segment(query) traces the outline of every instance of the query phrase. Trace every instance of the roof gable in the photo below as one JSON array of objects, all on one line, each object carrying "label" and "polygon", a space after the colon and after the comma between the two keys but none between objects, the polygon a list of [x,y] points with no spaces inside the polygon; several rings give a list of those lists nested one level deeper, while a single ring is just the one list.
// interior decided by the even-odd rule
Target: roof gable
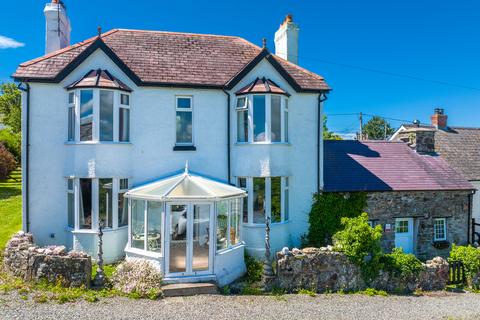
[{"label": "roof gable", "polygon": [[60,50],[40,58],[21,64],[13,76],[16,80],[25,81],[59,82],[97,49],[102,49],[132,80],[136,85],[151,86],[178,86],[182,87],[231,88],[256,65],[265,58],[276,68],[295,90],[316,92],[325,91],[330,89],[323,78],[280,58],[272,55],[266,50],[238,37],[166,32],[115,29],[99,36]]}]

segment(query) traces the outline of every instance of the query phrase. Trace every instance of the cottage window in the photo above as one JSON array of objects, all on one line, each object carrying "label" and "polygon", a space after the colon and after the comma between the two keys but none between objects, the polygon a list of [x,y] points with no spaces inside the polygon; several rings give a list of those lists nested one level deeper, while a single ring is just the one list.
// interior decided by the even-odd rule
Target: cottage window
[{"label": "cottage window", "polygon": [[240,231],[241,223],[240,223],[242,207],[242,203],[243,199],[238,198],[234,199],[217,202],[217,251],[220,251],[230,247],[234,246],[240,242]]},{"label": "cottage window", "polygon": [[193,145],[193,114],[192,97],[186,96],[177,96],[176,99],[176,145]]},{"label": "cottage window", "polygon": [[103,223],[104,228],[111,228],[115,229],[127,225],[128,218],[127,207],[123,195],[128,190],[128,179],[104,178],[67,178],[67,196],[68,226],[76,230],[97,229],[99,221]]},{"label": "cottage window", "polygon": [[[130,99],[128,94],[110,90],[87,89],[72,91],[68,93],[68,127],[67,140],[70,142],[80,141],[81,142],[126,142],[130,141]],[[80,125],[77,130],[77,123]]]},{"label": "cottage window", "polygon": [[444,218],[438,218],[434,220],[434,241],[442,241],[447,239],[446,232],[446,219]]},{"label": "cottage window", "polygon": [[289,181],[288,177],[254,177],[250,178],[242,177],[238,177],[237,182],[239,187],[247,191],[248,197],[244,200],[243,213],[243,222],[250,224],[261,224],[265,223],[266,216],[270,218],[272,223],[279,223],[289,220],[289,215],[288,211],[289,203]]},{"label": "cottage window", "polygon": [[[266,94],[264,95],[256,94],[237,97],[236,111],[237,115],[237,143],[280,143],[288,141],[288,114],[287,97],[280,95]],[[252,120],[248,117],[251,116]]]}]

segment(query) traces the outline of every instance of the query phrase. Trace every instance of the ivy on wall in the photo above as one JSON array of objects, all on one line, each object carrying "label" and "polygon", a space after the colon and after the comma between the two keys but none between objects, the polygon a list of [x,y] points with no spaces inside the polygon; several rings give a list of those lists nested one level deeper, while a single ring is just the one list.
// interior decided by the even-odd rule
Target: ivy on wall
[{"label": "ivy on wall", "polygon": [[312,207],[309,216],[309,228],[305,244],[309,246],[321,247],[332,243],[332,236],[338,231],[342,229],[341,220],[342,217],[358,217],[366,208],[367,195],[365,192],[343,193],[330,193],[322,192],[314,195]]}]

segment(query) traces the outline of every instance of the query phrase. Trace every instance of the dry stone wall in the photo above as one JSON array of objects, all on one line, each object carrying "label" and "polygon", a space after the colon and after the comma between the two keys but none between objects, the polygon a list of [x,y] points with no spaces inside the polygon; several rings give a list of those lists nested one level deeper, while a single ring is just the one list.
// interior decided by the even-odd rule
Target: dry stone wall
[{"label": "dry stone wall", "polygon": [[427,261],[424,265],[424,270],[417,275],[406,278],[400,278],[388,272],[381,272],[373,282],[367,285],[363,279],[360,268],[354,264],[342,253],[333,251],[331,246],[321,248],[306,248],[302,250],[294,249],[290,251],[286,248],[277,254],[277,276],[275,285],[288,291],[293,291],[301,289],[310,289],[319,292],[344,290],[349,291],[357,291],[370,287],[391,292],[398,291],[411,292],[417,289],[427,290],[443,290],[447,283],[449,275],[449,266],[446,260],[440,257]]},{"label": "dry stone wall", "polygon": [[83,286],[88,288],[90,284],[92,266],[91,257],[84,253],[71,251],[67,253],[64,246],[53,246],[42,248],[35,246],[32,235],[28,233],[19,232],[10,239],[6,247],[4,254],[4,265],[7,271],[14,275],[22,278],[27,281],[38,281],[44,279],[51,283],[55,283],[59,280],[64,286],[71,287],[79,287]]}]

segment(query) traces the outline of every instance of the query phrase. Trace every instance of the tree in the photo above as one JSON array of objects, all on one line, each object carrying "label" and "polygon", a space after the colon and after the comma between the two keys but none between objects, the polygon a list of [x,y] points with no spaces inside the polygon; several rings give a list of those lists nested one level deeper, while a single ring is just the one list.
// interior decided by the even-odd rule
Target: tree
[{"label": "tree", "polygon": [[363,127],[363,135],[366,139],[371,140],[383,140],[385,139],[394,133],[394,130],[386,120],[378,116],[373,116]]},{"label": "tree", "polygon": [[4,83],[0,85],[0,122],[9,127],[9,128],[14,134],[20,133],[21,129],[21,92],[14,83]]},{"label": "tree", "polygon": [[326,140],[342,140],[342,138],[338,135],[330,131],[329,130],[327,126],[327,116],[325,115],[323,115],[323,139]]}]

